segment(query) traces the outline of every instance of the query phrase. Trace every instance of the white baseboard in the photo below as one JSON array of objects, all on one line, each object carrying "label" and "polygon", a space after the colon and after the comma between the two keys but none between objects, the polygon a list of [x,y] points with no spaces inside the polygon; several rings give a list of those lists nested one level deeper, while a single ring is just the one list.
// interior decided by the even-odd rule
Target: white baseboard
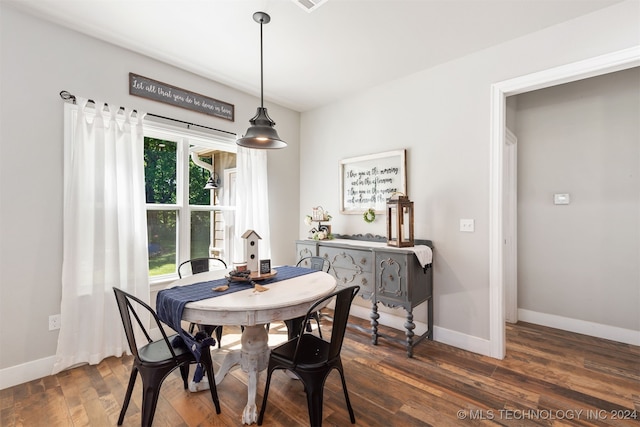
[{"label": "white baseboard", "polygon": [[[48,357],[32,361],[0,370],[0,390],[1,390],[48,376],[52,374],[56,356],[54,355]],[[153,340],[162,338],[162,336],[158,328],[153,328],[148,331]]]},{"label": "white baseboard", "polygon": [[32,361],[0,370],[0,390],[4,389],[48,376],[52,373],[55,360],[55,356],[56,355]]},{"label": "white baseboard", "polygon": [[640,331],[621,328],[613,326],[559,316],[522,309],[518,309],[518,320],[581,334],[610,340],[633,345],[640,346]]},{"label": "white baseboard", "polygon": [[[438,342],[483,355],[490,356],[490,344],[489,340],[484,339],[468,335],[436,326],[434,326],[433,340]],[[404,325],[407,318],[388,313],[379,311],[380,318],[378,320],[379,324],[399,330],[405,330]],[[352,304],[350,314],[357,317],[370,320],[371,309],[368,307],[364,307]],[[427,324],[415,320],[416,328],[413,332],[417,335],[421,335],[428,329]],[[428,345],[428,341],[424,341],[420,345]]]},{"label": "white baseboard", "polygon": [[480,338],[444,328],[434,327],[434,340],[442,343],[468,351],[482,355],[492,357],[491,352],[491,344],[488,339]]}]

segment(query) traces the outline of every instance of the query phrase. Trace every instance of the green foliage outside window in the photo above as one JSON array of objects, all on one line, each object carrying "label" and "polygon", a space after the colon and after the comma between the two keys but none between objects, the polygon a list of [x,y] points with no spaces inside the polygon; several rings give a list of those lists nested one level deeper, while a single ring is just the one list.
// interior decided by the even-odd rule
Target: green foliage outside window
[{"label": "green foliage outside window", "polygon": [[[178,144],[173,141],[145,137],[144,150],[145,184],[146,204],[177,204],[177,152]],[[148,210],[147,214],[149,249],[149,268],[151,276],[174,273],[176,271],[177,249],[177,212],[174,208],[164,210]],[[209,177],[209,173],[189,160],[189,187],[188,204],[193,205],[210,205],[210,191],[203,189]],[[191,254],[207,254],[209,245],[209,236],[201,231],[195,239],[193,235]],[[191,230],[208,230],[210,223],[208,213],[204,215],[191,215]],[[211,158],[200,158],[206,162],[211,163]]]},{"label": "green foliage outside window", "polygon": [[145,181],[146,203],[171,204],[176,204],[177,166],[177,143],[172,141],[167,141],[151,138],[145,138],[144,162],[145,170]]}]

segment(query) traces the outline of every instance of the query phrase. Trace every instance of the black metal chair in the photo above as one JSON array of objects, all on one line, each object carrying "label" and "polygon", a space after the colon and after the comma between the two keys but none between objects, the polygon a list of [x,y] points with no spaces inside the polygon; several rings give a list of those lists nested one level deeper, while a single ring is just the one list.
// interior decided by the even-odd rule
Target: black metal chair
[{"label": "black metal chair", "polygon": [[[301,267],[308,268],[319,271],[329,272],[331,265],[330,260],[317,256],[311,256],[302,258],[297,262],[296,266]],[[288,329],[288,336],[290,339],[296,336],[301,332],[298,328],[303,317],[293,318],[284,322]],[[316,312],[310,317],[316,321],[320,338],[322,338],[322,335],[320,327],[320,313]],[[303,325],[307,332],[311,332],[312,330],[310,321]]]},{"label": "black metal chair", "polygon": [[184,277],[187,275],[191,275],[210,271],[212,267],[218,266],[226,269],[227,265],[223,259],[212,257],[203,257],[201,258],[194,258],[183,262],[179,265],[177,270],[180,278]]},{"label": "black metal chair", "polygon": [[[197,274],[210,271],[212,266],[219,266],[226,269],[227,265],[223,259],[212,257],[203,257],[201,258],[195,258],[182,262],[178,267],[177,271],[180,278],[184,276]],[[221,341],[223,330],[223,326],[219,325],[198,325],[199,330],[206,332],[211,337],[215,331],[218,347],[221,348]],[[197,324],[191,323],[189,327],[189,332],[193,334],[193,333]]]},{"label": "black metal chair", "polygon": [[322,423],[323,392],[326,379],[333,369],[339,370],[346,402],[350,417],[351,423],[355,424],[355,416],[349,398],[340,354],[352,301],[359,290],[359,286],[352,286],[333,293],[321,299],[312,305],[302,321],[307,322],[318,309],[325,306],[328,300],[336,297],[330,341],[326,341],[312,334],[302,331],[299,336],[271,349],[267,371],[267,376],[263,400],[257,423],[262,426],[267,401],[270,383],[272,375],[275,370],[286,370],[292,372],[302,381],[306,394],[311,427],[320,427]]},{"label": "black metal chair", "polygon": [[[195,355],[185,346],[173,347],[171,342],[174,336],[167,336],[155,311],[149,306],[138,298],[119,289],[113,288],[130,350],[134,357],[131,373],[125,397],[117,424],[122,425],[133,391],[138,372],[142,379],[142,409],[141,426],[146,427],[151,426],[153,421],[161,386],[165,378],[175,369],[179,367],[185,390],[188,386],[187,381],[189,370],[189,365],[196,362]],[[204,368],[209,382],[211,396],[218,415],[221,411],[217,392],[210,351],[202,351],[200,362]],[[147,310],[162,334],[162,339],[156,341],[152,340],[138,313]],[[136,341],[136,331],[143,334],[148,342],[139,348]],[[132,321],[132,317],[136,319],[136,324]]]},{"label": "black metal chair", "polygon": [[329,260],[325,258],[317,256],[309,256],[301,258],[297,263],[296,266],[301,267],[308,268],[320,271],[329,272],[330,268],[331,268],[331,264]]}]

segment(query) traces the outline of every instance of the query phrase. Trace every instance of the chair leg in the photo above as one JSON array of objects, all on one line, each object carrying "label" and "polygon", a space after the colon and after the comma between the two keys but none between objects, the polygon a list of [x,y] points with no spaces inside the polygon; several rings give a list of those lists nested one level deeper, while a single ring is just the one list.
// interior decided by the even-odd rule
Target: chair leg
[{"label": "chair leg", "polygon": [[347,389],[344,373],[341,366],[338,369],[341,379],[344,393],[346,402],[350,417],[351,423],[354,424],[356,423],[355,418],[354,412],[351,405]]},{"label": "chair leg", "polygon": [[204,364],[208,381],[209,382],[210,390],[211,397],[216,409],[216,413],[219,414],[221,413],[221,409],[217,392],[217,388],[214,375],[210,351],[207,347],[203,352],[201,358],[201,362]]},{"label": "chair leg", "polygon": [[320,316],[319,312],[315,312],[313,315],[313,317],[317,323],[317,328],[319,337],[322,338],[322,335],[320,325]]},{"label": "chair leg", "polygon": [[157,381],[152,374],[152,378],[148,378],[151,384],[143,384],[142,414],[142,426],[151,426],[153,421],[162,382],[163,380]]},{"label": "chair leg", "polygon": [[288,336],[289,340],[293,339],[300,335],[303,331],[302,327],[306,327],[302,323],[303,318],[296,318],[294,319],[289,319],[284,321],[287,328]]},{"label": "chair leg", "polygon": [[117,425],[122,425],[130,400],[135,383],[138,372],[137,366],[133,365],[127,389],[118,421]]},{"label": "chair leg", "polygon": [[184,389],[187,389],[188,387],[189,364],[183,364],[180,366],[180,370],[181,376],[183,380]]},{"label": "chair leg", "polygon": [[221,347],[221,342],[223,330],[223,326],[221,325],[217,327],[215,331],[216,332],[216,336],[218,348],[219,350]]},{"label": "chair leg", "polygon": [[323,387],[309,387],[308,389],[305,385],[310,423],[310,427],[321,427],[322,423],[323,403]]},{"label": "chair leg", "polygon": [[257,425],[261,426],[262,424],[265,411],[266,407],[268,394],[270,385],[271,377],[274,370],[270,366],[268,369],[263,399],[259,415],[257,421]]}]

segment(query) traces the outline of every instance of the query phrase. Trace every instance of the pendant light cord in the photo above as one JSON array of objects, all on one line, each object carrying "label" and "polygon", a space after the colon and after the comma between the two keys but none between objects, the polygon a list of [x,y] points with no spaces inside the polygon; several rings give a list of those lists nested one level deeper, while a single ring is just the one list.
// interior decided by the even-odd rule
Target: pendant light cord
[{"label": "pendant light cord", "polygon": [[260,51],[261,73],[261,108],[265,107],[264,106],[264,102],[263,101],[264,97],[263,90],[264,85],[263,82],[263,23],[264,19],[262,17],[260,20]]}]

